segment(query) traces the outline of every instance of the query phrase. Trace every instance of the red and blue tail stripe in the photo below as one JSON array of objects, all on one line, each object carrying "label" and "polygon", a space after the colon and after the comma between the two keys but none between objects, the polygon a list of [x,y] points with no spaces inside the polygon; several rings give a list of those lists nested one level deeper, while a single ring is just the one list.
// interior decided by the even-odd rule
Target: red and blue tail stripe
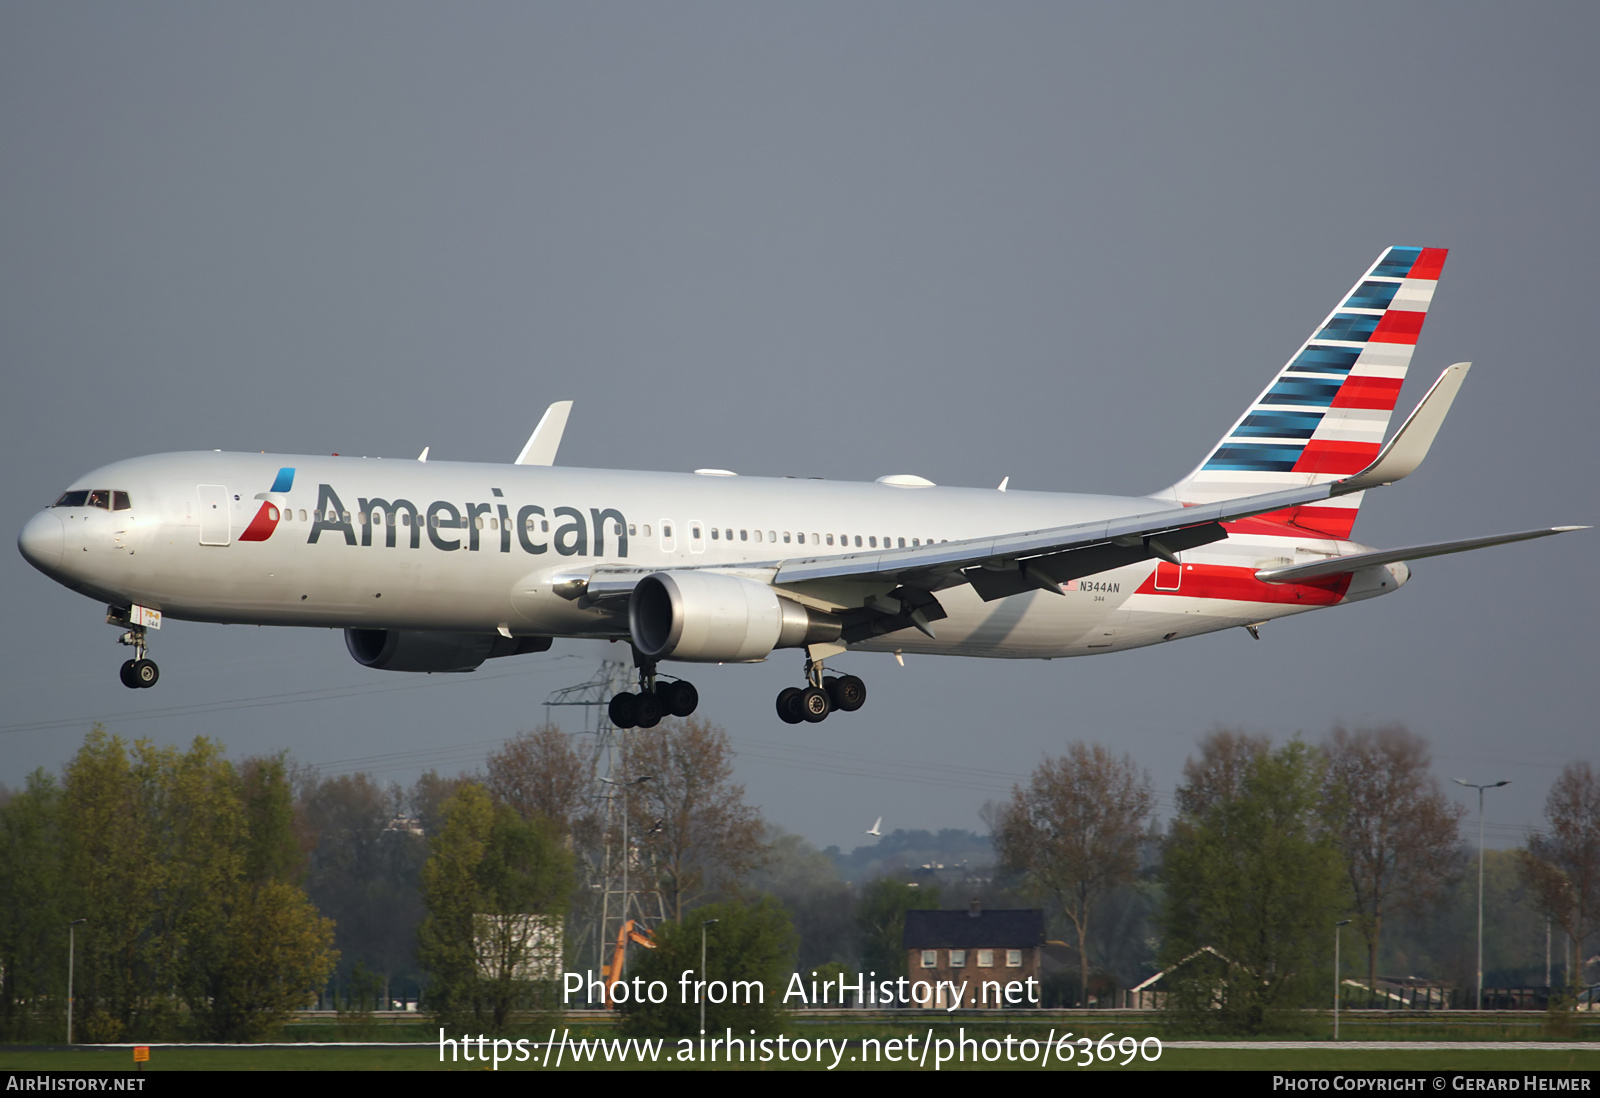
[{"label": "red and blue tail stripe", "polygon": [[[1446,255],[1445,248],[1390,247],[1320,325],[1193,473],[1168,490],[1173,497],[1185,503],[1205,503],[1287,487],[1317,483],[1359,471],[1371,462],[1380,449]],[[1277,526],[1333,538],[1348,538],[1361,498],[1356,494],[1313,507],[1303,507],[1250,520],[1250,527]]]}]

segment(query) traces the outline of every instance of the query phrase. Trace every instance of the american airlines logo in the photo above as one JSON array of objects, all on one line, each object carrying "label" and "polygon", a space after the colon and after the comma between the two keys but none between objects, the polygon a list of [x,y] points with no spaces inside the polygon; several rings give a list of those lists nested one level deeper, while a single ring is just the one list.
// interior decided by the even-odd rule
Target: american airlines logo
[{"label": "american airlines logo", "polygon": [[272,494],[285,494],[291,490],[296,469],[290,467],[280,468],[269,492],[261,494],[255,497],[264,501],[247,528],[239,537],[239,541],[266,541],[275,530],[280,520],[280,509],[277,503],[267,497]]},{"label": "american airlines logo", "polygon": [[[607,555],[607,522],[615,541],[615,556],[628,557],[628,525],[620,510],[590,507],[587,516],[578,508],[560,505],[548,512],[540,505],[523,505],[513,514],[500,489],[492,488],[492,502],[465,502],[460,508],[453,501],[435,500],[421,507],[409,500],[359,497],[355,513],[348,511],[330,484],[319,484],[317,509],[307,543],[316,545],[323,534],[341,535],[349,546],[372,546],[378,537],[390,549],[406,541],[411,549],[419,549],[424,533],[434,549],[511,553],[513,542],[526,554],[541,555],[552,550],[563,556]],[[258,538],[243,536],[240,540],[264,540],[271,530]],[[263,519],[259,513],[251,531]]]}]

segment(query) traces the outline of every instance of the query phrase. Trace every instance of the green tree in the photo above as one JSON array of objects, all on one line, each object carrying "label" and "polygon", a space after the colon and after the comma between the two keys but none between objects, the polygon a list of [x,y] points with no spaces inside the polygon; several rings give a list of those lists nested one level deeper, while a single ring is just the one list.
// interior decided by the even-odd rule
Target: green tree
[{"label": "green tree", "polygon": [[[700,1028],[700,1003],[693,988],[696,981],[748,988],[759,985],[758,994],[740,993],[738,1003],[730,992],[720,1004],[707,995],[704,1026],[709,1036],[731,1030],[740,1037],[777,1032],[785,1017],[781,1000],[792,972],[798,940],[786,913],[776,899],[765,895],[751,902],[730,901],[697,907],[684,922],[667,922],[654,929],[656,949],[639,951],[625,978],[646,988],[653,981],[662,981],[669,991],[662,1004],[628,1002],[621,1007],[625,1031],[632,1035],[674,1037],[697,1036]],[[702,928],[705,932],[706,962],[702,973],[701,958]],[[684,974],[688,974],[690,994],[682,994]]]},{"label": "green tree", "polygon": [[[310,1000],[332,965],[331,924],[317,915],[298,888],[274,875],[284,871],[285,819],[271,807],[287,796],[282,767],[262,769],[250,790],[212,741],[197,738],[187,752],[139,741],[130,753],[123,741],[96,729],[65,770],[65,907],[88,918],[81,934],[77,998],[84,1039],[105,1040],[189,1027],[199,1035],[232,1039],[258,1035]],[[258,808],[254,833],[246,801]]]},{"label": "green tree", "polygon": [[876,974],[875,979],[896,978],[908,975],[906,950],[903,941],[906,911],[939,909],[941,892],[936,884],[921,885],[903,882],[889,877],[878,877],[863,888],[857,906],[857,927],[861,937],[861,967],[863,971]]},{"label": "green tree", "polygon": [[0,802],[0,1038],[18,1042],[64,1036],[68,921],[72,918],[62,906],[65,902],[62,870],[63,822],[62,791],[54,779],[42,770],[29,775],[24,789]]},{"label": "green tree", "polygon": [[572,888],[572,862],[555,825],[542,817],[524,819],[508,806],[495,804],[483,786],[464,782],[440,808],[444,826],[430,841],[430,854],[422,872],[427,913],[419,933],[419,959],[432,976],[426,996],[432,1012],[451,1027],[475,1024],[503,1028],[514,1011],[546,1005],[560,960],[560,916],[566,911]]},{"label": "green tree", "polygon": [[[1187,786],[1179,790],[1180,815],[1173,823],[1166,845],[1162,877],[1165,888],[1163,967],[1178,966],[1168,978],[1179,1024],[1254,1034],[1286,1023],[1284,1012],[1310,1003],[1325,992],[1332,931],[1347,902],[1340,859],[1318,815],[1323,769],[1317,754],[1298,741],[1275,751],[1236,737],[1231,745],[1203,744],[1202,759],[1186,765]],[[1220,772],[1229,775],[1226,783],[1213,780]]]}]

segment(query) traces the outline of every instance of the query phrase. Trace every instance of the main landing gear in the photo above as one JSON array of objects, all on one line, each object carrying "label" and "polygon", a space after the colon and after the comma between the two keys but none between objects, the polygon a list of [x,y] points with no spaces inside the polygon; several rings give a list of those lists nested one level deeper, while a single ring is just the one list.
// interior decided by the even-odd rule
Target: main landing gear
[{"label": "main landing gear", "polygon": [[610,700],[608,714],[612,724],[619,729],[655,727],[665,716],[686,717],[692,714],[698,706],[698,690],[687,680],[657,681],[654,661],[645,661],[638,664],[640,689],[638,693],[619,693]]},{"label": "main landing gear", "polygon": [[777,715],[787,724],[796,724],[803,722],[816,723],[825,719],[831,711],[853,712],[865,704],[866,692],[864,682],[854,675],[824,676],[823,661],[807,658],[805,668],[808,686],[804,688],[792,687],[786,688],[777,695],[776,704]]}]

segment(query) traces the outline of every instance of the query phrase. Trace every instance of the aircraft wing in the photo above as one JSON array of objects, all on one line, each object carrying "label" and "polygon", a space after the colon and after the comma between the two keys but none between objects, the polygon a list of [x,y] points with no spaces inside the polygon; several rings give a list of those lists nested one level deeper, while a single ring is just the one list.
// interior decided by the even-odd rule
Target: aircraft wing
[{"label": "aircraft wing", "polygon": [[780,565],[773,581],[782,586],[812,581],[874,578],[929,592],[968,582],[986,602],[1035,588],[1059,593],[1062,582],[1155,557],[1174,561],[1176,553],[1227,537],[1220,523],[1340,496],[1398,480],[1415,470],[1425,456],[1471,364],[1461,362],[1446,369],[1391,440],[1366,469],[1343,479],[1198,506],[1169,508],[1142,514],[1027,532],[908,548],[790,560]]},{"label": "aircraft wing", "polygon": [[[929,623],[947,616],[933,592],[968,583],[988,602],[1036,588],[1060,595],[1062,582],[1153,558],[1176,561],[1176,553],[1225,538],[1224,522],[1315,502],[1394,482],[1416,470],[1425,456],[1470,364],[1460,363],[1447,368],[1390,441],[1366,469],[1346,478],[1197,506],[1173,506],[1140,514],[1037,530],[912,547],[742,564],[714,569],[748,575],[804,595],[806,586],[825,601],[836,601],[839,580],[870,585],[854,609],[844,609],[846,642],[912,627],[933,636]],[[591,603],[625,597],[650,569],[604,565],[570,583],[570,596]],[[1351,570],[1347,563],[1333,570]],[[1540,535],[1543,531],[1506,539]]]},{"label": "aircraft wing", "polygon": [[1366,567],[1461,552],[1587,528],[1583,526],[1564,526],[1527,531],[1355,554],[1306,563],[1256,571],[1255,578],[1268,583],[1290,583],[1353,572]]}]

